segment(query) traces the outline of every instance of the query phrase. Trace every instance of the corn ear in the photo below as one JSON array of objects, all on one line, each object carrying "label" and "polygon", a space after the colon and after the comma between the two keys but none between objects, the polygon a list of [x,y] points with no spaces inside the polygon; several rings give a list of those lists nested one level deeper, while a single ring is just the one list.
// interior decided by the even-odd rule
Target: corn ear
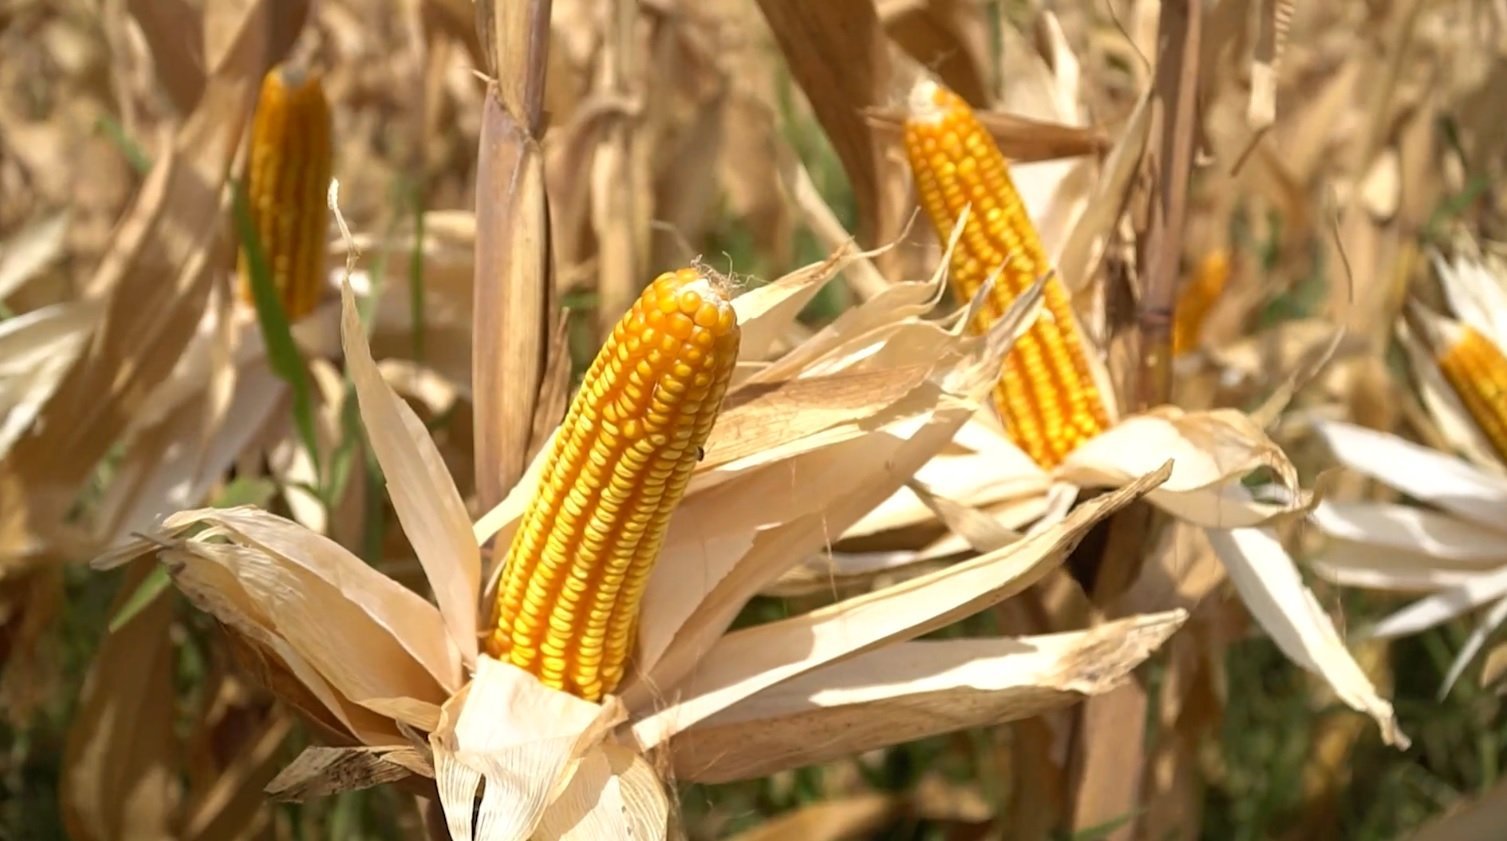
[{"label": "corn ear", "polygon": [[728,296],[696,269],[685,269],[659,276],[616,324],[588,372],[551,447],[537,487],[512,542],[498,588],[487,652],[537,675],[543,683],[593,701],[614,690],[622,678],[636,628],[639,605],[673,510],[683,495],[719,411],[738,353],[740,333]]},{"label": "corn ear", "polygon": [[[1005,313],[1013,300],[1052,267],[1009,173],[1005,158],[967,104],[954,93],[926,79],[914,88],[904,129],[904,142],[919,198],[940,237],[946,239],[966,207],[970,213],[960,241],[952,255],[950,277],[955,292],[965,300],[971,300],[992,273],[1001,270],[990,297],[971,326],[981,333]],[[1102,432],[1109,424],[1108,412],[1085,354],[1085,342],[1073,313],[1070,295],[1057,276],[1050,276],[1044,290],[1044,313],[1007,354],[994,394],[994,403],[1013,441],[1044,468],[1053,467],[1082,442]]]},{"label": "corn ear", "polygon": [[[324,278],[328,216],[326,195],[332,172],[331,116],[320,76],[279,65],[270,70],[263,79],[252,127],[247,191],[250,214],[274,285],[289,321],[296,321],[317,307]],[[238,265],[240,295],[247,302],[252,302],[250,268],[243,249]]]},{"label": "corn ear", "polygon": [[1185,285],[1178,297],[1175,308],[1173,335],[1174,355],[1179,355],[1195,349],[1205,321],[1227,284],[1230,268],[1228,253],[1223,248],[1212,250],[1200,263],[1194,277]]},{"label": "corn ear", "polygon": [[1446,380],[1499,457],[1507,463],[1507,358],[1495,344],[1471,326],[1460,323],[1458,337],[1438,354],[1438,364]]}]

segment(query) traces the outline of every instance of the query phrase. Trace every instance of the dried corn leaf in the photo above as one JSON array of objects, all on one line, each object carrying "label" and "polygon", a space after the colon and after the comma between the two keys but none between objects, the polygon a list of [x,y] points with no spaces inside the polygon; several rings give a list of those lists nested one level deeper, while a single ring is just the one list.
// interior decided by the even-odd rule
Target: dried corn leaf
[{"label": "dried corn leaf", "polygon": [[1431,504],[1488,529],[1497,530],[1501,525],[1503,500],[1507,500],[1507,478],[1486,472],[1462,460],[1384,433],[1347,423],[1319,421],[1314,428],[1341,464],[1416,498],[1428,500]]},{"label": "dried corn leaf", "polygon": [[[1265,523],[1277,515],[1299,510],[1308,502],[1298,483],[1295,469],[1282,452],[1248,416],[1232,410],[1188,412],[1168,406],[1128,418],[1078,448],[1066,458],[1055,475],[1081,486],[1117,485],[1131,477],[1143,474],[1165,459],[1174,459],[1172,477],[1148,497],[1153,503],[1185,521],[1214,528],[1237,528]],[[1278,504],[1258,502],[1239,482],[1245,475],[1261,467],[1270,468],[1290,501]]]},{"label": "dried corn leaf", "polygon": [[42,413],[36,432],[24,448],[14,451],[6,467],[27,480],[27,498],[5,503],[8,516],[22,518],[29,513],[43,522],[62,515],[77,488],[141,408],[155,385],[166,377],[193,334],[225,245],[222,239],[222,189],[259,80],[265,46],[266,5],[257,1],[240,10],[199,105],[154,167],[90,285],[110,292],[101,326]]},{"label": "dried corn leaf", "polygon": [[[204,430],[209,407],[204,399],[190,400],[156,424],[139,432],[128,446],[108,486],[97,517],[97,533],[102,545],[114,545],[134,532],[147,531],[167,515],[200,504],[250,444],[262,434],[273,413],[284,407],[285,383],[264,366],[244,371],[237,377],[233,401],[218,423]],[[208,435],[202,441],[201,429]]]},{"label": "dried corn leaf", "polygon": [[759,5],[795,77],[837,153],[853,190],[859,218],[858,233],[860,242],[872,242],[889,237],[884,227],[894,215],[884,202],[878,156],[872,130],[863,117],[863,108],[883,104],[890,94],[890,67],[886,40],[872,0],[835,0],[816,4],[790,0],[759,0]]},{"label": "dried corn leaf", "polygon": [[699,666],[675,684],[684,697],[673,707],[637,720],[632,729],[642,745],[652,747],[770,686],[875,648],[887,642],[919,636],[1024,590],[1061,561],[1092,525],[1167,480],[1167,466],[1077,509],[1060,523],[1024,541],[937,572],[788,619],[727,634],[705,648]]},{"label": "dried corn leaf", "polygon": [[470,518],[442,457],[421,420],[382,378],[371,355],[349,285],[342,290],[342,331],[348,370],[356,389],[367,437],[383,472],[394,508],[434,591],[451,640],[464,663],[473,663],[477,652],[477,594],[479,590],[480,553],[471,531]]},{"label": "dried corn leaf", "polygon": [[[82,841],[111,841],[123,838],[164,838],[171,831],[182,792],[176,774],[173,698],[174,649],[167,636],[174,612],[174,600],[163,592],[103,640],[96,651],[67,738],[63,754],[60,805],[69,836]],[[120,610],[153,567],[139,562],[123,579],[111,612]]]},{"label": "dried corn leaf", "polygon": [[1460,563],[1438,558],[1430,554],[1331,538],[1320,555],[1307,563],[1321,579],[1342,586],[1375,589],[1405,593],[1412,592],[1428,593],[1483,581],[1507,563],[1507,553],[1499,553],[1494,562]]},{"label": "dried corn leaf", "polygon": [[282,770],[266,787],[266,794],[275,802],[299,802],[343,792],[368,788],[403,779],[427,761],[415,748],[407,746],[353,747],[336,748],[313,746],[304,749],[297,759]]},{"label": "dried corn leaf", "polygon": [[1315,524],[1331,538],[1367,544],[1383,550],[1388,549],[1420,554],[1435,559],[1437,566],[1464,568],[1486,568],[1507,561],[1507,548],[1501,544],[1503,533],[1500,528],[1492,529],[1416,506],[1384,503],[1349,503],[1324,501],[1316,507],[1312,515]]},{"label": "dried corn leaf", "polygon": [[1088,631],[1037,637],[910,642],[888,647],[809,672],[730,707],[676,736],[670,744],[678,778],[711,783],[754,777],[967,727],[989,726],[1040,714],[1116,688],[1181,625],[1187,615],[1179,610],[1105,624]]},{"label": "dried corn leaf", "polygon": [[[525,469],[531,448],[535,408],[544,373],[553,317],[548,198],[545,191],[542,150],[529,124],[507,110],[497,96],[485,96],[476,185],[477,198],[472,381],[477,430],[475,448],[478,492],[483,507],[490,507],[502,498]],[[508,2],[500,21],[525,16],[531,4]],[[537,101],[519,92],[512,94],[532,103],[537,120]],[[500,90],[506,100],[512,84]]]}]

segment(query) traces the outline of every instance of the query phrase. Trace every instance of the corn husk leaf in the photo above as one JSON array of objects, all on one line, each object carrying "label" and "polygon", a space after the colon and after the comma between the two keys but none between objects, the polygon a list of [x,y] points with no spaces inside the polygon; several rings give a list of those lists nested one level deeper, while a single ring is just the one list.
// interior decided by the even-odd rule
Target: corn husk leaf
[{"label": "corn husk leaf", "polygon": [[[1444,376],[1437,360],[1462,339],[1462,323],[1444,317],[1415,302],[1409,309],[1419,330],[1417,335],[1404,324],[1400,326],[1398,333],[1400,341],[1408,355],[1422,401],[1429,411],[1429,418],[1438,429],[1448,444],[1476,464],[1500,472],[1502,463],[1493,450],[1492,445]],[[1481,333],[1490,342],[1491,333]]]},{"label": "corn husk leaf", "polygon": [[409,406],[400,400],[381,376],[371,355],[349,285],[342,289],[342,329],[348,370],[354,383],[367,436],[385,476],[394,508],[433,589],[452,642],[464,663],[474,662],[477,650],[476,625],[480,570],[480,552],[472,534],[469,516],[440,453],[428,435],[426,427]]},{"label": "corn husk leaf", "polygon": [[1488,529],[1500,528],[1503,500],[1507,500],[1507,478],[1489,473],[1462,460],[1388,434],[1347,423],[1321,420],[1313,428],[1341,464],[1417,499],[1428,500],[1431,504]]},{"label": "corn husk leaf", "polygon": [[[190,528],[206,524],[209,528],[164,555],[176,582],[197,605],[268,650],[304,683],[331,717],[357,735],[395,732],[393,723],[383,725],[380,717],[428,730],[436,724],[445,689],[458,688],[460,668],[456,649],[446,634],[438,611],[432,604],[378,572],[329,539],[255,508],[188,510],[167,519],[153,542],[169,541]],[[95,562],[106,567],[153,544],[143,540]]]},{"label": "corn husk leaf", "polygon": [[706,649],[699,666],[676,685],[683,697],[672,707],[645,717],[634,723],[634,734],[645,747],[652,747],[765,688],[833,662],[852,657],[893,640],[913,638],[1022,591],[1061,561],[1091,525],[1165,481],[1168,469],[1164,468],[1075,510],[1066,520],[1030,539],[937,572],[788,619],[727,634]]},{"label": "corn husk leaf", "polygon": [[1331,538],[1369,545],[1373,547],[1420,554],[1436,559],[1436,564],[1468,569],[1488,569],[1507,562],[1507,547],[1501,546],[1502,532],[1416,506],[1385,503],[1346,503],[1325,501],[1315,508],[1313,515],[1314,523]]},{"label": "corn husk leaf", "polygon": [[1482,565],[1458,564],[1423,553],[1386,548],[1363,543],[1331,539],[1321,554],[1308,564],[1320,578],[1341,586],[1367,588],[1398,592],[1418,592],[1427,593],[1479,581],[1495,572],[1501,564]]},{"label": "corn husk leaf", "polygon": [[1276,515],[1291,511],[1294,505],[1257,503],[1237,480],[1260,467],[1269,467],[1292,498],[1303,499],[1294,468],[1282,452],[1247,415],[1231,410],[1188,412],[1168,405],[1124,420],[1067,455],[1055,476],[1083,487],[1115,486],[1169,458],[1175,462],[1171,478],[1150,495],[1150,501],[1184,521],[1215,528],[1245,527],[1264,523]]},{"label": "corn husk leaf", "polygon": [[1323,677],[1346,705],[1369,715],[1378,723],[1384,742],[1405,749],[1410,742],[1398,726],[1391,704],[1382,698],[1345,647],[1335,627],[1310,590],[1303,583],[1294,563],[1273,533],[1265,528],[1209,529],[1208,537],[1248,610],[1288,658],[1304,668]]},{"label": "corn husk leaf", "polygon": [[1036,637],[909,642],[887,647],[808,672],[728,708],[678,735],[671,743],[677,777],[710,784],[748,778],[966,727],[987,726],[1036,715],[1116,687],[1178,628],[1186,616],[1181,610],[1109,623],[1089,631]]},{"label": "corn husk leaf", "polygon": [[543,841],[593,841],[606,838],[649,839],[665,838],[670,805],[655,769],[641,755],[621,745],[605,744],[586,755],[577,766],[566,788],[543,816],[536,837]]},{"label": "corn husk leaf", "polygon": [[[473,681],[446,705],[446,715],[429,739],[434,752],[437,785],[452,836],[459,841],[521,841],[535,832],[547,808],[567,787],[572,765],[595,748],[603,732],[620,713],[614,705],[601,706],[543,686],[535,677],[509,664],[482,655]],[[486,780],[476,821],[472,816],[479,783]],[[584,788],[600,777],[595,773],[582,784]]]},{"label": "corn husk leaf", "polygon": [[[640,629],[640,661],[647,679],[624,690],[625,698],[641,698],[654,685],[669,685],[690,671],[747,600],[789,567],[821,546],[896,489],[938,450],[977,409],[997,371],[1000,359],[1035,314],[1041,286],[1037,284],[1030,294],[1023,295],[983,338],[954,337],[952,371],[938,371],[942,383],[929,381],[895,406],[897,419],[885,426],[871,425],[869,435],[795,458],[787,465],[751,472],[738,491],[765,502],[758,507],[721,502],[712,490],[679,508],[645,596],[644,612],[659,620]],[[710,555],[706,546],[722,541],[731,546],[752,539],[751,548],[741,554]],[[881,344],[904,359],[905,343],[892,336]],[[870,357],[870,351],[859,349],[858,357]]]}]

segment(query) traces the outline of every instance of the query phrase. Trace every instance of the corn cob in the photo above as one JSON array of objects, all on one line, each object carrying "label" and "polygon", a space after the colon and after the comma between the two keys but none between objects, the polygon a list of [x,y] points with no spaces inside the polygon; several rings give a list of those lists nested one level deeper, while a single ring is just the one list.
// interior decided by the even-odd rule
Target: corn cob
[{"label": "corn cob", "polygon": [[[268,72],[264,78],[253,122],[247,187],[251,217],[278,296],[289,319],[295,321],[316,308],[323,283],[328,217],[326,194],[332,171],[331,117],[319,74],[304,74],[281,64]],[[243,250],[238,263],[241,297],[248,303],[252,301],[249,265]]]},{"label": "corn cob", "polygon": [[1227,253],[1222,249],[1214,249],[1202,260],[1193,279],[1184,285],[1176,303],[1173,333],[1173,344],[1174,356],[1192,350],[1196,346],[1206,317],[1223,291],[1228,279],[1230,266]]},{"label": "corn cob", "polygon": [[1507,358],[1495,344],[1469,325],[1461,324],[1458,338],[1438,355],[1438,364],[1447,381],[1472,417],[1499,457],[1507,462]]},{"label": "corn cob", "polygon": [[738,352],[740,333],[728,297],[695,269],[684,269],[658,277],[618,322],[590,368],[551,448],[537,487],[512,542],[497,593],[486,651],[534,674],[545,684],[595,702],[619,684],[634,635],[640,601],[672,512],[680,500],[719,411]]},{"label": "corn cob", "polygon": [[[981,333],[1002,316],[1014,298],[1051,269],[1042,244],[1010,177],[1004,156],[965,102],[953,92],[925,80],[914,89],[904,130],[904,141],[919,198],[940,237],[947,238],[965,207],[971,207],[962,237],[951,258],[951,283],[958,296],[970,301],[993,272],[1002,269],[989,298],[971,326]],[[1007,354],[994,393],[994,403],[1014,442],[1045,469],[1055,466],[1078,445],[1108,427],[1108,413],[1091,372],[1068,292],[1054,275],[1044,288],[1044,313]]]}]

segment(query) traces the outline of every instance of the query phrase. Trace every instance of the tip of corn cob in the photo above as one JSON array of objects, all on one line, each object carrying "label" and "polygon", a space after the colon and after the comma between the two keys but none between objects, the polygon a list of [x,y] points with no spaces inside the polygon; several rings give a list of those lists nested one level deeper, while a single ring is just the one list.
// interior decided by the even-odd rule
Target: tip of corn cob
[{"label": "tip of corn cob", "polygon": [[945,118],[950,92],[931,78],[923,76],[913,85],[907,99],[908,119],[917,122],[938,122]]}]

